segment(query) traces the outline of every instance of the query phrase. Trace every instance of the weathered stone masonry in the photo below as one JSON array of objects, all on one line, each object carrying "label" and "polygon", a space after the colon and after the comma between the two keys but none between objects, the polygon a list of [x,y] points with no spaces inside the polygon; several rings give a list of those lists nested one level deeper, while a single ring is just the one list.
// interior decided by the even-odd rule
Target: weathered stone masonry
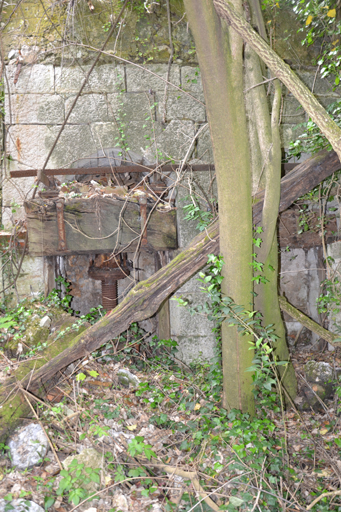
[{"label": "weathered stone masonry", "polygon": [[[120,64],[114,61],[100,63],[90,77],[89,82],[78,102],[48,163],[48,168],[69,167],[102,149],[126,145],[133,151],[146,157],[150,162],[171,159],[180,160],[184,157],[195,134],[206,121],[206,115],[200,73],[196,64],[186,65],[186,59],[179,59],[171,67],[170,82],[190,93],[191,97],[172,87],[168,86],[167,101],[164,105],[165,82],[132,64]],[[14,80],[17,69],[15,59],[9,59],[7,67],[5,116],[6,130],[6,153],[11,159],[5,159],[6,166],[3,170],[3,225],[10,230],[14,220],[23,216],[21,207],[13,214],[11,204],[20,203],[32,193],[33,178],[9,179],[9,170],[41,167],[89,68],[88,59],[85,64],[79,59],[69,60],[62,66],[46,59],[23,65],[16,84]],[[281,283],[288,299],[318,320],[315,302],[319,292],[318,255],[316,249],[296,249],[282,254]],[[179,341],[181,355],[186,361],[195,358],[201,351],[207,359],[213,355],[214,338],[209,323],[199,317],[194,317],[170,300],[171,324],[171,335]],[[69,257],[65,264],[68,277],[76,281],[74,307],[83,311],[100,303],[100,284],[85,277],[87,260],[85,256]],[[177,193],[178,243],[181,250],[195,234],[195,225],[185,220],[182,207],[189,192],[188,180],[197,180],[207,192],[214,194],[214,182],[210,173],[197,173],[187,176]],[[48,261],[41,258],[32,258],[27,256],[17,285],[20,296],[44,291],[48,275]],[[305,120],[305,114],[291,95],[285,92],[282,120],[282,137],[284,149],[295,138],[294,125]],[[314,91],[321,103],[328,106],[338,96],[327,82],[315,76],[315,70],[306,66],[296,70],[306,85],[314,85]],[[209,133],[207,129],[194,144],[190,159],[207,163],[213,162]],[[194,277],[178,292],[196,304],[206,299],[200,291],[200,284]],[[154,259],[142,254],[139,265],[143,270],[138,277],[142,279],[154,272]],[[163,62],[156,64],[143,64],[147,69],[167,79],[167,59],[163,57]],[[288,333],[294,336],[300,326],[288,320]],[[124,286],[120,283],[119,293],[124,293]],[[37,51],[26,47],[26,54]]]}]

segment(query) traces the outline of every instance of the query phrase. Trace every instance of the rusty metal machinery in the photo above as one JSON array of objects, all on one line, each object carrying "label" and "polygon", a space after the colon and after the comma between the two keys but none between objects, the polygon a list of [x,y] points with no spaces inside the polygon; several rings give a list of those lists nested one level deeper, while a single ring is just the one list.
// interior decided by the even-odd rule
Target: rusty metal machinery
[{"label": "rusty metal machinery", "polygon": [[126,254],[125,253],[116,257],[112,257],[112,255],[101,254],[95,257],[93,264],[89,267],[88,276],[93,279],[102,281],[102,305],[104,309],[108,311],[114,309],[118,304],[118,292],[117,281],[125,278],[129,276],[130,272],[127,266]]}]

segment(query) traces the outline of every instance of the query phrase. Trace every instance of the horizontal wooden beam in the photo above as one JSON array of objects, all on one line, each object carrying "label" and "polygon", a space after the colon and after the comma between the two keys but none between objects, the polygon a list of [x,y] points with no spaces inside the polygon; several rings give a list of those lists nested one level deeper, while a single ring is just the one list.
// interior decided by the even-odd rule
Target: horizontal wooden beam
[{"label": "horizontal wooden beam", "polygon": [[[92,197],[88,198],[70,198],[65,201],[62,218],[58,223],[58,209],[55,201],[46,201],[42,199],[29,200],[24,203],[28,233],[29,253],[34,256],[46,256],[68,254],[95,254],[125,251],[133,252],[138,246],[141,229],[141,206],[137,203],[123,199],[115,199],[107,197]],[[176,216],[176,210],[160,211],[154,208],[154,204],[146,204],[146,216],[148,220],[146,231],[146,243],[145,250],[160,251],[177,249]],[[65,243],[64,247],[59,243],[62,239]],[[59,231],[61,226],[64,232]]]},{"label": "horizontal wooden beam", "polygon": [[[46,176],[73,175],[90,175],[120,173],[131,173],[148,172],[157,169],[161,172],[171,172],[177,170],[180,166],[174,164],[160,165],[146,166],[138,164],[132,165],[104,167],[80,168],[71,168],[49,169],[45,169],[44,172]],[[36,169],[27,169],[25,170],[15,170],[10,172],[11,178],[36,177],[38,170]],[[194,171],[204,171],[215,170],[214,164],[195,164],[190,166],[189,167]]]}]

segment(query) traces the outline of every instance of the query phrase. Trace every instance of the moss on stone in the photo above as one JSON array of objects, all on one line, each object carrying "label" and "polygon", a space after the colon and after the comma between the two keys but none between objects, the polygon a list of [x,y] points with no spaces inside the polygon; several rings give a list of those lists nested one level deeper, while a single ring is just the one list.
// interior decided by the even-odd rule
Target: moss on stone
[{"label": "moss on stone", "polygon": [[[84,63],[93,58],[93,50],[85,47],[70,47],[62,49],[62,35],[73,32],[77,41],[85,41],[93,48],[101,47],[107,36],[112,13],[117,15],[123,4],[118,0],[114,0],[109,4],[93,0],[93,4],[95,8],[94,13],[90,12],[86,3],[77,3],[76,15],[72,19],[72,25],[66,26],[68,18],[66,4],[53,5],[53,10],[47,3],[45,12],[39,0],[34,0],[23,3],[25,22],[20,8],[14,13],[8,25],[3,32],[3,40],[6,53],[12,48],[17,49],[25,45],[31,46],[34,37],[34,44],[39,46],[43,50],[51,50],[45,54],[44,60],[59,64],[63,52],[63,59],[72,59],[81,57]],[[163,4],[154,13],[148,14],[145,10],[141,2],[134,2],[128,6],[124,25],[117,42],[114,36],[107,46],[108,51],[116,49],[118,56],[137,62],[149,62],[166,63],[169,59],[169,44],[166,8]],[[173,29],[173,43],[175,50],[175,57],[187,62],[196,62],[195,53],[187,51],[193,46],[191,35],[187,30],[187,23],[185,18]],[[171,5],[171,11],[172,21],[179,21],[185,14],[183,0],[172,0]],[[3,17],[5,24],[11,14],[11,9],[7,9]],[[101,62],[112,62],[111,58],[103,55]],[[58,49],[54,50],[55,45]]]}]

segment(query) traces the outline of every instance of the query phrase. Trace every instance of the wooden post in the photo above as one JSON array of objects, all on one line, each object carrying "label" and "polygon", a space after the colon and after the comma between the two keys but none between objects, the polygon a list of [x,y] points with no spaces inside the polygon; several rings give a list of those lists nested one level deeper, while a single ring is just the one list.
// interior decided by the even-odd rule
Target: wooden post
[{"label": "wooden post", "polygon": [[[167,340],[171,338],[170,313],[169,302],[168,298],[162,302],[157,314],[157,335],[160,340],[165,339]],[[171,261],[170,252],[168,251],[159,251],[155,253],[155,271],[157,272],[161,268],[165,266]]]}]

